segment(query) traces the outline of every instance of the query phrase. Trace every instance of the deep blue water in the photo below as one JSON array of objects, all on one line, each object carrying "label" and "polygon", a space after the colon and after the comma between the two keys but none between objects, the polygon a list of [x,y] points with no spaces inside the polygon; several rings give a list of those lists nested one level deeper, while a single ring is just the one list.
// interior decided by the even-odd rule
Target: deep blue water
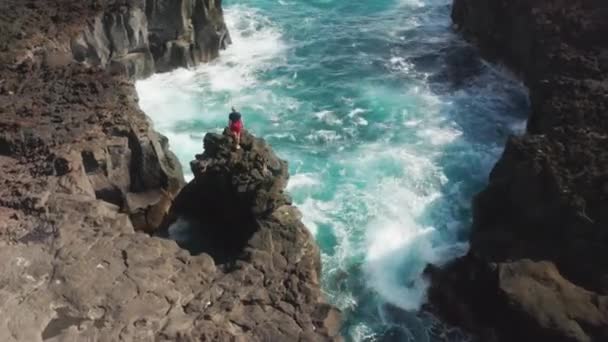
[{"label": "deep blue water", "polygon": [[161,132],[166,134],[186,169],[194,154],[200,152],[203,132],[223,129],[231,104],[243,113],[247,128],[268,140],[277,152],[290,163],[291,178],[289,189],[322,250],[324,290],[329,300],[343,310],[346,318],[343,333],[347,341],[373,341],[389,336],[401,341],[459,341],[465,338],[418,310],[425,299],[426,283],[421,274],[427,262],[443,263],[465,252],[471,216],[470,199],[483,187],[508,135],[522,130],[528,105],[524,87],[506,73],[487,63],[450,28],[450,0],[278,0],[224,1],[226,18],[235,43],[216,61],[193,70],[180,70],[138,82],[141,105]]}]

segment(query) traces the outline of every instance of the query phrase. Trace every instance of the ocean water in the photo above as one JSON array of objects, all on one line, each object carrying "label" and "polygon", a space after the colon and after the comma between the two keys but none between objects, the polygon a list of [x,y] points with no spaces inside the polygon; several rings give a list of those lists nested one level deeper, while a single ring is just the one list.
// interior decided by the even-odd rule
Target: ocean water
[{"label": "ocean water", "polygon": [[524,87],[507,72],[480,59],[478,53],[450,29],[450,0],[225,0],[225,15],[234,43],[212,64],[157,75],[137,83],[141,106],[152,119],[157,129],[168,136],[172,148],[188,171],[188,163],[202,148],[202,138],[207,131],[222,131],[231,105],[242,111],[247,129],[268,140],[278,154],[289,162],[291,177],[288,188],[321,248],[323,264],[323,288],[328,300],[343,310],[346,319],[342,333],[347,341],[464,341],[466,337],[419,310],[424,301],[427,284],[422,274],[427,262],[442,264],[466,252],[471,215],[471,197],[485,185],[488,173],[500,155],[507,136],[522,132],[529,105]]}]

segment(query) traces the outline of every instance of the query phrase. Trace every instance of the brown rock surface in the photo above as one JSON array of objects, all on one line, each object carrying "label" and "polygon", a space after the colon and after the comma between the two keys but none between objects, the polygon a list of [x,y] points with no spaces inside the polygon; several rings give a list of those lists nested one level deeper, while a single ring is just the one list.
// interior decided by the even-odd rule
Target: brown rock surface
[{"label": "brown rock surface", "polygon": [[[319,301],[318,250],[297,217],[295,208],[284,207],[265,219],[264,233],[248,242],[248,258],[220,266],[207,254],[192,256],[173,241],[152,237],[135,229],[155,230],[164,220],[175,195],[184,184],[179,164],[168,148],[168,141],[153,130],[146,115],[138,109],[136,93],[131,78],[147,74],[147,49],[144,23],[152,4],[157,14],[172,9],[161,4],[182,3],[179,14],[194,31],[181,33],[176,43],[193,47],[192,63],[214,57],[217,48],[206,44],[222,34],[216,25],[196,26],[202,12],[221,20],[221,1],[141,1],[9,0],[0,2],[0,259],[0,341],[247,341],[318,340],[329,339],[337,333],[337,311]],[[186,64],[171,58],[167,69]],[[121,68],[125,58],[139,66]],[[160,65],[167,61],[150,51]],[[147,31],[161,32],[153,24]],[[264,268],[272,268],[274,272],[264,273]],[[95,26],[105,26],[103,34]]]},{"label": "brown rock surface", "polygon": [[490,175],[490,184],[475,199],[475,213],[470,252],[442,271],[432,272],[435,280],[429,296],[435,307],[447,317],[485,336],[485,340],[608,341],[608,309],[606,303],[608,292],[608,194],[605,189],[608,173],[608,38],[608,3],[599,0],[551,1],[455,0],[452,16],[457,27],[489,56],[504,62],[520,73],[529,87],[532,107],[526,135],[509,139],[503,155]]}]

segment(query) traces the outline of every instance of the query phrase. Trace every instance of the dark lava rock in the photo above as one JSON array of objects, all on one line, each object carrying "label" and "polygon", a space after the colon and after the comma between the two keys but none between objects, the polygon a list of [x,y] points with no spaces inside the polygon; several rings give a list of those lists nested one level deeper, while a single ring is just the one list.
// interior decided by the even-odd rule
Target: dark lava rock
[{"label": "dark lava rock", "polygon": [[312,236],[302,223],[300,212],[290,204],[290,200],[284,192],[288,178],[288,171],[286,162],[278,158],[264,140],[254,137],[245,131],[242,135],[241,149],[235,149],[234,141],[226,131],[223,135],[210,133],[204,139],[205,152],[190,164],[195,178],[177,195],[171,211],[172,222],[179,219],[188,221],[193,230],[192,237],[197,239],[197,253],[209,254],[226,274],[222,278],[223,288],[235,289],[234,298],[227,297],[225,305],[237,308],[221,314],[222,321],[232,322],[243,329],[237,335],[245,336],[247,341],[281,341],[304,340],[317,341],[338,339],[341,319],[339,311],[323,302],[319,283],[321,268],[320,254]]},{"label": "dark lava rock", "polygon": [[230,136],[208,133],[204,140],[205,152],[190,164],[195,179],[187,185],[176,198],[172,211],[172,217],[182,217],[190,221],[196,221],[200,243],[211,242],[205,247],[201,246],[200,250],[210,254],[217,260],[224,260],[237,257],[254,232],[259,229],[259,220],[271,216],[279,207],[288,205],[290,201],[283,191],[287,184],[288,172],[286,162],[278,158],[263,140],[255,138],[246,132],[242,136],[241,149],[236,150]]},{"label": "dark lava rock", "polygon": [[470,253],[443,269],[430,271],[433,284],[429,294],[432,306],[445,317],[476,332],[488,341],[534,340],[539,341],[608,341],[608,198],[605,185],[608,178],[608,77],[608,2],[595,0],[551,1],[455,0],[453,10],[455,26],[469,39],[477,44],[486,55],[504,62],[522,75],[529,88],[532,107],[526,134],[509,140],[501,158],[490,175],[489,185],[474,200],[474,220]]},{"label": "dark lava rock", "polygon": [[190,67],[217,57],[220,50],[231,42],[224,20],[220,1],[204,0],[187,0],[183,1],[163,0],[153,0],[149,1],[137,0],[109,1],[96,1],[99,9],[83,31],[71,41],[71,49],[75,60],[90,65],[107,67],[114,72],[125,73],[132,77],[139,78],[151,75],[154,71],[165,72],[180,67]]}]

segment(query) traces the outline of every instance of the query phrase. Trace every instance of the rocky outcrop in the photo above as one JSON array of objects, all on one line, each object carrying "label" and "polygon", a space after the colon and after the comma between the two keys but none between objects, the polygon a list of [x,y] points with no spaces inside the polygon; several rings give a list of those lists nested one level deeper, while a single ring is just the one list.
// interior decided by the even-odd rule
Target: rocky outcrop
[{"label": "rocky outcrop", "polygon": [[447,317],[485,336],[483,340],[603,341],[608,340],[608,206],[608,149],[608,76],[608,5],[603,1],[503,1],[455,0],[453,10],[453,19],[458,29],[492,58],[502,61],[521,74],[529,88],[532,107],[526,135],[509,139],[503,155],[491,173],[488,187],[477,196],[474,202],[474,223],[469,254],[440,271],[433,268],[434,284],[429,294],[435,307]]},{"label": "rocky outcrop", "polygon": [[[55,176],[59,187],[65,192],[86,194],[113,204],[129,214],[136,229],[152,231],[161,225],[175,195],[184,183],[179,163],[168,147],[167,139],[153,131],[146,117],[137,107],[137,96],[132,84],[122,77],[143,77],[158,69],[166,71],[179,66],[189,66],[215,57],[228,38],[219,1],[139,1],[133,0],[111,1],[83,1],[59,0],[51,5],[33,1],[7,1],[2,4],[3,17],[0,26],[2,32],[0,94],[3,98],[2,107],[4,127],[0,140],[0,153],[8,157],[40,158],[44,152],[46,175]],[[189,59],[179,61],[151,52],[178,42],[187,48]],[[168,18],[181,18],[175,25],[169,26]],[[174,29],[180,32],[179,37],[174,37]],[[150,36],[156,42],[151,45]]]},{"label": "rocky outcrop", "polygon": [[156,69],[161,72],[181,66],[190,66],[216,58],[220,50],[230,43],[230,37],[223,19],[221,0],[147,0],[145,9],[149,22],[150,49],[156,61]]},{"label": "rocky outcrop", "polygon": [[[137,96],[131,81],[119,75],[113,76],[101,70],[74,64],[51,67],[28,59],[18,64],[3,64],[0,68],[0,128],[0,253],[4,261],[0,276],[0,341],[129,340],[149,340],[172,315],[168,313],[183,293],[176,289],[170,278],[188,272],[182,266],[193,261],[173,243],[161,241],[140,233],[135,233],[135,229],[153,229],[159,222],[135,220],[139,216],[161,216],[169,210],[171,203],[160,199],[174,196],[184,180],[176,160],[168,150],[166,142],[153,131],[146,117],[137,107]],[[132,208],[130,197],[145,195],[148,202]],[[185,282],[196,281],[197,276],[184,276]],[[193,265],[190,271],[199,274],[201,268]],[[147,322],[154,322],[157,330],[150,330]],[[1,55],[8,61],[9,53]],[[158,194],[158,199],[147,194]]]},{"label": "rocky outcrop", "polygon": [[123,5],[113,5],[107,8],[101,8],[96,16],[92,18],[83,32],[72,40],[71,49],[74,59],[79,62],[104,68],[109,65],[116,70],[121,70],[134,77],[139,78],[151,75],[155,69],[154,59],[150,51],[148,39],[148,22],[143,9],[127,2]]},{"label": "rocky outcrop", "polygon": [[52,67],[64,66],[75,61],[90,67],[96,67],[135,78],[143,78],[155,72],[164,72],[180,67],[189,67],[211,60],[219,55],[219,51],[232,42],[224,22],[221,0],[89,0],[85,1],[55,0],[48,2],[24,1],[20,3],[12,0],[6,0],[1,5],[4,10],[0,27],[3,37],[0,47],[0,52],[6,60],[6,66],[27,64],[31,66],[43,64]]},{"label": "rocky outcrop", "polygon": [[[0,258],[0,341],[207,341],[330,340],[336,335],[339,315],[331,306],[321,303],[318,282],[318,251],[291,206],[282,206],[257,221],[250,241],[243,243],[242,256],[236,251],[228,264],[205,253],[193,256],[173,241],[145,234],[166,223],[167,215],[184,181],[179,164],[169,149],[167,139],[155,132],[145,114],[139,109],[132,79],[154,70],[187,65],[157,53],[157,46],[184,45],[193,64],[213,57],[217,52],[209,43],[214,41],[221,15],[220,1],[94,1],[58,0],[49,2],[10,0],[0,2]],[[185,30],[171,42],[162,39],[149,43],[152,35],[164,31],[147,16],[163,18],[175,9],[164,4],[180,4]],[[150,54],[156,67],[148,69]],[[135,63],[132,69],[126,61]]]},{"label": "rocky outcrop", "polygon": [[109,67],[113,70],[127,73],[130,77],[141,78],[151,75],[155,71],[162,72],[181,67],[190,67],[217,57],[220,50],[231,42],[223,19],[221,1],[207,0],[108,0],[106,1],[93,1],[90,6],[95,15],[87,20],[86,29],[72,40],[70,48],[75,60],[92,66]]},{"label": "rocky outcrop", "polygon": [[[278,158],[264,141],[244,131],[241,143],[242,148],[237,151],[231,137],[226,131],[223,135],[210,133],[204,139],[204,152],[190,164],[195,178],[180,192],[173,205],[172,215],[181,227],[180,234],[184,234],[183,226],[187,224],[190,238],[185,244],[191,251],[210,255],[216,262],[223,289],[236,289],[231,294],[225,293],[222,305],[195,302],[194,306],[209,305],[206,309],[218,324],[226,324],[226,334],[242,338],[246,341],[326,341],[339,339],[340,312],[323,301],[319,286],[321,268],[320,253],[312,236],[301,221],[301,215],[284,192],[288,178],[287,163]],[[239,329],[228,329],[233,324]]]},{"label": "rocky outcrop", "polygon": [[[0,97],[2,111],[0,141],[0,154],[15,161],[22,168],[20,184],[46,184],[39,189],[47,195],[60,193],[84,195],[92,199],[98,199],[112,204],[136,218],[147,212],[150,207],[173,197],[184,183],[180,165],[174,155],[169,151],[166,139],[153,130],[147,118],[137,107],[137,95],[132,83],[119,76],[115,77],[77,65],[62,68],[34,70],[32,74],[24,74],[19,88],[14,90],[4,89]],[[20,186],[9,178],[5,181],[3,200],[5,204],[16,209],[23,208],[33,190],[18,190]],[[143,230],[155,230],[155,225],[145,221],[133,220],[137,228]],[[157,213],[168,212],[171,202],[156,208]],[[149,202],[131,200],[143,194]]]},{"label": "rocky outcrop", "polygon": [[[283,191],[287,184],[288,174],[286,163],[278,158],[263,141],[246,133],[243,135],[242,148],[236,152],[232,151],[234,144],[230,144],[226,136],[215,134],[207,134],[204,140],[204,153],[191,163],[191,168],[195,178],[179,193],[172,210],[172,218],[182,217],[203,228],[197,230],[201,245],[199,249],[212,255],[215,260],[230,260],[238,256],[255,232],[259,231],[264,222],[277,208],[289,205],[291,201]],[[294,230],[298,235],[303,234],[309,239],[306,229],[300,224]],[[296,209],[290,207],[286,212],[298,216]],[[312,251],[313,256],[319,252]],[[205,244],[206,240],[212,243]]]}]

